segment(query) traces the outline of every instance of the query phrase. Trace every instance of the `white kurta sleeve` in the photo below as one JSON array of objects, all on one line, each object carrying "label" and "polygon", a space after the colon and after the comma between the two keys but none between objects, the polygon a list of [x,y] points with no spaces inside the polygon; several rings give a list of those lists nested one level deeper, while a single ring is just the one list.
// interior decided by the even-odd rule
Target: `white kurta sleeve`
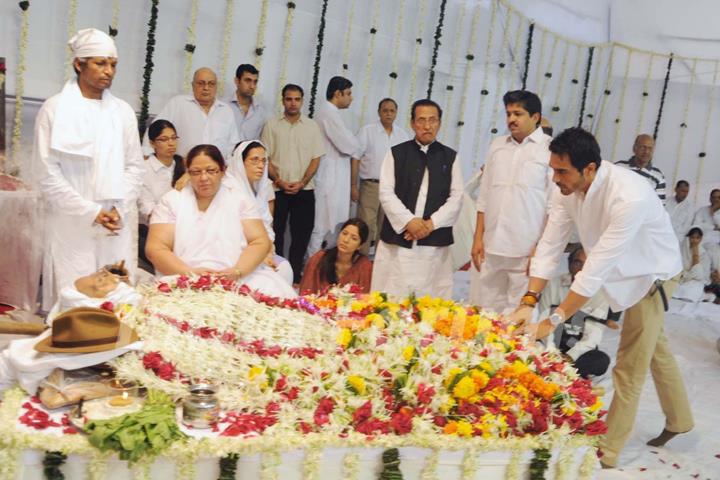
[{"label": "white kurta sleeve", "polygon": [[464,188],[464,184],[460,167],[460,160],[457,155],[452,167],[451,180],[450,195],[442,206],[430,216],[435,228],[452,227],[456,222],[462,206]]},{"label": "white kurta sleeve", "polygon": [[530,275],[536,277],[548,280],[552,278],[557,270],[558,265],[573,229],[574,222],[567,212],[562,203],[558,197],[561,193],[558,189],[554,194],[554,206],[548,218],[546,226],[539,242],[534,256],[532,257],[530,267]]},{"label": "white kurta sleeve", "polygon": [[338,114],[324,115],[322,121],[326,137],[340,153],[359,159],[362,153],[360,143],[353,133],[347,128]]},{"label": "white kurta sleeve", "polygon": [[492,157],[488,155],[483,172],[479,180],[479,187],[476,202],[476,211],[483,213],[485,212],[488,200],[490,188],[490,183],[492,182],[493,166]]},{"label": "white kurta sleeve", "polygon": [[126,189],[125,203],[129,204],[135,202],[138,198],[143,181],[144,168],[143,167],[143,155],[140,142],[138,136],[138,127],[134,112],[129,108],[123,123],[124,127],[123,136],[125,163],[124,173]]},{"label": "white kurta sleeve", "polygon": [[35,137],[33,154],[38,186],[42,191],[46,201],[50,204],[62,209],[64,214],[87,217],[91,224],[101,209],[101,205],[83,197],[72,187],[63,174],[60,164],[50,148],[50,144],[52,132],[52,121],[48,108],[42,107],[38,115],[35,126]]},{"label": "white kurta sleeve", "polygon": [[406,226],[415,216],[402,202],[395,194],[395,185],[394,158],[392,154],[392,150],[389,150],[383,161],[380,175],[379,190],[379,197],[384,213],[394,230],[398,233],[404,232]]}]

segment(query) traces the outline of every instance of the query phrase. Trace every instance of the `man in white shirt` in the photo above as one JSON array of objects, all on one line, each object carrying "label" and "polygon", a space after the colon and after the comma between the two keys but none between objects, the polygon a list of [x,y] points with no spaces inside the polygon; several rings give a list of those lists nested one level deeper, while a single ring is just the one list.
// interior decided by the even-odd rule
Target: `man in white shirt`
[{"label": "man in white shirt", "polygon": [[384,98],[378,105],[379,121],[371,123],[363,127],[358,133],[358,138],[362,155],[360,159],[352,158],[351,200],[358,203],[358,217],[365,221],[369,228],[369,234],[368,239],[361,248],[363,255],[368,253],[371,243],[376,241],[383,221],[384,216],[379,201],[379,178],[382,162],[390,148],[411,138],[405,130],[394,124],[397,113],[397,104],[392,98]]},{"label": "man in white shirt", "polygon": [[629,159],[616,162],[616,164],[629,169],[644,177],[657,194],[663,204],[666,202],[666,180],[664,175],[660,169],[652,165],[652,161],[655,145],[655,141],[652,135],[646,134],[641,134],[637,136],[633,145],[633,156]]},{"label": "man in white shirt", "polygon": [[235,97],[228,102],[234,115],[240,141],[259,139],[264,125],[270,115],[262,104],[254,99],[255,92],[257,88],[259,72],[253,65],[247,64],[242,64],[237,67],[234,82],[236,86]]},{"label": "man in white shirt", "polygon": [[[232,111],[226,103],[216,98],[217,88],[217,76],[211,69],[203,67],[198,69],[194,74],[192,82],[193,95],[177,95],[170,100],[155,118],[168,120],[176,126],[178,140],[177,153],[184,158],[190,149],[199,144],[211,144],[216,146],[227,160],[239,140],[238,131]],[[143,153],[148,157],[152,152],[146,132],[143,138]]]},{"label": "man in white shirt", "polygon": [[548,146],[551,139],[539,126],[541,118],[541,101],[534,93],[527,91],[509,91],[503,97],[509,134],[495,139],[490,145],[476,203],[477,220],[471,253],[476,272],[471,272],[470,302],[501,313],[517,304],[527,283],[527,271],[528,261],[544,228],[550,195],[555,187],[552,183]]},{"label": "man in white shirt", "polygon": [[693,429],[693,419],[681,372],[676,363],[663,330],[665,306],[677,284],[673,279],[682,269],[679,246],[667,214],[654,190],[638,175],[601,159],[599,146],[591,134],[579,128],[571,128],[558,135],[550,145],[553,180],[560,189],[554,195],[548,222],[531,263],[529,287],[511,320],[521,323],[527,320],[549,278],[553,276],[572,230],[576,226],[582,243],[589,254],[583,269],[577,274],[567,295],[551,316],[538,323],[524,326],[521,331],[542,338],[575,313],[600,290],[613,310],[625,312],[613,376],[615,391],[607,419],[608,431],[601,444],[603,467],[610,468],[617,465],[619,455],[632,430],[643,386],[650,369],[666,420],[664,431],[648,444],[659,447],[677,434]]},{"label": "man in white shirt", "polygon": [[685,180],[679,180],[674,187],[675,195],[668,198],[665,207],[670,217],[673,228],[679,241],[682,241],[691,227],[694,213],[694,204],[688,199],[689,189],[689,183]]},{"label": "man in white shirt", "polygon": [[330,79],[326,93],[326,101],[320,108],[315,119],[325,138],[325,154],[317,170],[315,194],[315,222],[307,252],[308,258],[321,249],[326,236],[334,231],[337,226],[348,219],[350,211],[351,159],[361,157],[360,146],[356,137],[346,126],[340,114],[340,110],[347,109],[352,102],[352,82],[344,77],[336,76]]},{"label": "man in white shirt", "polygon": [[453,242],[452,227],[457,220],[461,208],[463,193],[463,183],[459,159],[455,151],[435,140],[441,124],[442,111],[437,103],[428,99],[415,101],[411,110],[411,126],[415,133],[415,138],[392,147],[385,157],[380,172],[379,198],[385,215],[377,248],[372,275],[371,289],[402,297],[412,295],[451,298],[453,287],[453,273],[451,252],[449,247]]},{"label": "man in white shirt", "polygon": [[720,189],[713,189],[710,194],[710,205],[700,207],[696,212],[693,218],[692,224],[701,228],[703,232],[703,245],[709,246],[715,248],[720,242]]},{"label": "man in white shirt", "polygon": [[133,223],[129,219],[134,213],[142,172],[142,155],[138,137],[135,113],[128,104],[112,95],[109,90],[115,75],[118,55],[114,42],[107,34],[95,29],[83,29],[69,41],[76,75],[65,84],[62,92],[48,99],[41,108],[36,119],[33,161],[39,187],[46,202],[46,230],[43,266],[43,310],[49,310],[63,287],[70,286],[78,278],[93,273],[103,266],[123,260],[132,271],[137,263],[133,247]]}]

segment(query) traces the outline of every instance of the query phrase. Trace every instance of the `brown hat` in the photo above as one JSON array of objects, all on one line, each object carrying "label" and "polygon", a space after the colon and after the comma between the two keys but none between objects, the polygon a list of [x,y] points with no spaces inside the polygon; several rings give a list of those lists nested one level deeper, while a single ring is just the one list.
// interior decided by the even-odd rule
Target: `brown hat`
[{"label": "brown hat", "polygon": [[136,332],[130,327],[124,324],[112,313],[104,309],[87,307],[78,307],[66,311],[56,317],[52,324],[52,330],[51,335],[40,340],[35,346],[35,350],[42,352],[71,353],[85,353],[105,351],[122,347],[139,340]]}]

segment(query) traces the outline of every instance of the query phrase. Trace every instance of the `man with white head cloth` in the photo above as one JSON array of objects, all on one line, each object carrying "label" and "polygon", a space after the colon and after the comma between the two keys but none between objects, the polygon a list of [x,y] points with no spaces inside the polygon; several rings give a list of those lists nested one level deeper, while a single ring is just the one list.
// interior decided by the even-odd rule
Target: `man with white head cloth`
[{"label": "man with white head cloth", "polygon": [[68,41],[74,57],[73,65],[76,75],[67,82],[60,93],[48,99],[41,108],[36,119],[33,160],[37,183],[46,201],[46,226],[43,268],[43,309],[49,309],[62,288],[72,284],[77,278],[96,272],[101,266],[123,260],[132,269],[136,262],[132,231],[128,217],[133,211],[141,183],[142,157],[135,114],[128,104],[112,95],[109,90],[116,72],[117,52],[113,39],[99,30],[90,28],[80,31]]}]

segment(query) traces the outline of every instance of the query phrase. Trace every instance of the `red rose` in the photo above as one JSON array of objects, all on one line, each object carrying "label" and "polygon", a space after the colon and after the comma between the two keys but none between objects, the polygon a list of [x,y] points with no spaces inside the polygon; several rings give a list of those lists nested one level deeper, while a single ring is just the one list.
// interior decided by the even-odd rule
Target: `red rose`
[{"label": "red rose", "polygon": [[100,308],[110,312],[114,312],[114,305],[112,302],[108,301],[104,302],[100,305]]},{"label": "red rose", "polygon": [[163,293],[170,293],[172,290],[170,286],[166,283],[164,282],[160,282],[157,287],[158,291],[159,291]]},{"label": "red rose", "polygon": [[607,426],[604,421],[600,420],[591,423],[585,426],[585,433],[590,436],[597,435],[601,435],[607,433]]},{"label": "red rose", "polygon": [[401,435],[409,433],[412,429],[412,414],[404,410],[404,409],[391,415],[390,425],[397,434]]},{"label": "red rose", "polygon": [[427,386],[422,383],[418,385],[418,393],[417,391],[418,402],[422,404],[429,404],[432,400],[436,392],[433,386]]},{"label": "red rose", "polygon": [[144,368],[149,369],[156,369],[160,367],[164,361],[162,355],[158,352],[149,352],[144,355],[143,362]]},{"label": "red rose", "polygon": [[165,362],[158,368],[154,370],[155,374],[160,378],[168,381],[172,380],[175,376],[176,371],[174,366],[170,362]]},{"label": "red rose", "polygon": [[368,419],[372,416],[372,402],[368,400],[360,407],[353,412],[353,423],[359,423],[363,422]]},{"label": "red rose", "polygon": [[447,418],[443,416],[438,415],[433,418],[433,423],[437,426],[443,428],[448,422]]}]

